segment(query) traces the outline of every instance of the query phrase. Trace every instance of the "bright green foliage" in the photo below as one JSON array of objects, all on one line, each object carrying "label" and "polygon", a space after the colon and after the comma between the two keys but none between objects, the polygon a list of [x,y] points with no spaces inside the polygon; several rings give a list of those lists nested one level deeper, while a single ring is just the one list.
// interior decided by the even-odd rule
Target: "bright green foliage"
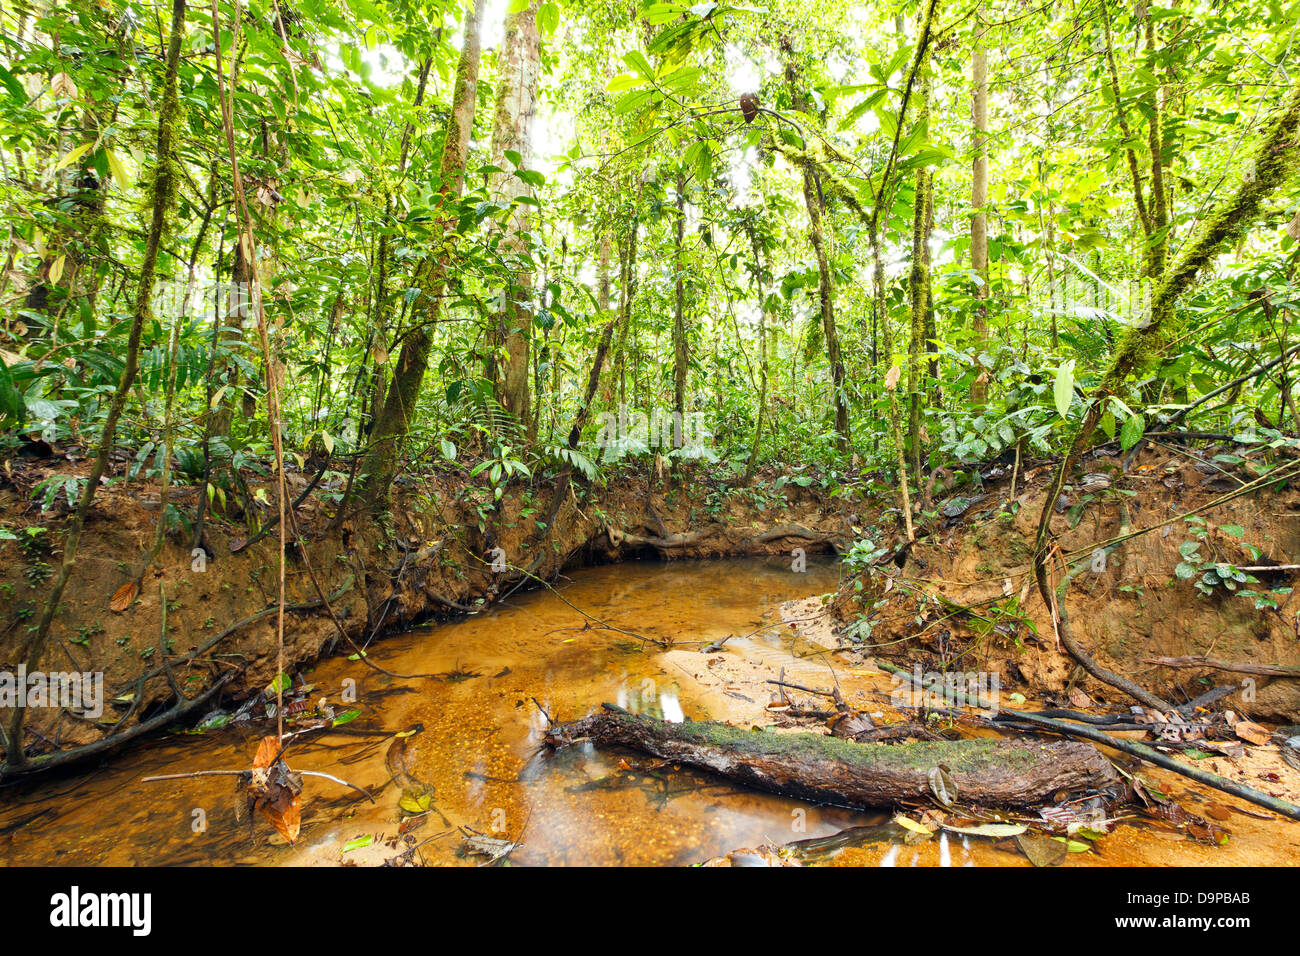
[{"label": "bright green foliage", "polygon": [[[360,449],[428,295],[429,262],[447,266],[429,365],[400,457],[411,474],[464,467],[495,498],[511,483],[544,481],[566,468],[593,480],[666,457],[741,476],[754,450],[759,464],[812,464],[828,486],[897,488],[887,372],[898,365],[920,409],[905,460],[921,463],[916,488],[937,465],[964,470],[1000,455],[1058,452],[1085,415],[1126,450],[1188,406],[1293,346],[1299,192],[1288,165],[1248,167],[1271,116],[1294,95],[1288,59],[1300,3],[982,3],[990,82],[988,279],[971,271],[970,6],[939,1],[923,69],[928,108],[900,115],[917,44],[916,4],[781,0],[758,7],[717,2],[534,0],[542,47],[532,168],[489,166],[502,16],[530,3],[490,4],[464,194],[447,195],[439,168],[467,7],[459,0],[310,0],[216,4],[216,10],[240,168],[249,202],[291,457],[332,457],[323,486],[338,491]],[[53,8],[9,4],[0,15],[0,197],[7,231],[0,314],[0,445],[7,451],[35,436],[62,448],[97,434],[120,376],[147,239],[150,185],[163,172],[176,196],[155,270],[162,290],[142,335],[139,376],[116,436],[135,478],[158,477],[170,438],[175,482],[211,482],[205,501],[244,500],[248,476],[269,470],[263,358],[252,318],[229,293],[243,266],[208,5],[190,8],[179,75],[178,162],[160,172],[154,160],[168,4],[72,0]],[[1296,430],[1295,371],[1284,361],[1189,412],[1185,423],[1206,431]],[[531,318],[528,421],[517,421],[500,403],[504,349],[493,325],[511,295]],[[687,354],[686,410],[704,424],[686,444],[647,429],[598,448],[601,415],[672,414],[676,349]],[[804,169],[814,171],[845,377],[835,392],[804,190]],[[909,288],[918,178],[933,180],[927,310],[912,316]],[[524,181],[529,227],[519,243],[504,237],[512,211],[488,187],[500,171]],[[617,319],[581,444],[567,447],[602,331]],[[878,224],[885,292],[882,312],[874,297],[870,223]],[[833,415],[841,397],[849,408],[851,447],[839,449]],[[974,333],[977,305],[988,311],[988,336]],[[175,434],[163,435],[170,381]],[[681,245],[676,236],[679,189],[686,200]],[[1129,349],[1119,381],[1102,380]],[[986,383],[987,402],[968,400],[976,383]],[[1155,318],[1159,337],[1133,334]],[[41,489],[50,505],[67,489]]]}]

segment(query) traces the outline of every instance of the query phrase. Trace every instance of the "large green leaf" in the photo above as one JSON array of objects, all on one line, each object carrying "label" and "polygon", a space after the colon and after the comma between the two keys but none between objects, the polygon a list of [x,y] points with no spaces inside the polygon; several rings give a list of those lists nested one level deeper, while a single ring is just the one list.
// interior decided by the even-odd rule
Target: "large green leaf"
[{"label": "large green leaf", "polygon": [[1072,401],[1074,384],[1074,361],[1070,360],[1062,364],[1057,372],[1053,387],[1053,395],[1056,409],[1062,418],[1066,418]]}]

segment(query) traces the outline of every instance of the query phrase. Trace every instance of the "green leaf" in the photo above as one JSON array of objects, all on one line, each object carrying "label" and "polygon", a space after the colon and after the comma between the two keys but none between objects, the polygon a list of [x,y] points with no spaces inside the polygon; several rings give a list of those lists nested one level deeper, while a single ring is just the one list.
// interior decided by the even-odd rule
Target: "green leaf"
[{"label": "green leaf", "polygon": [[1056,409],[1062,418],[1066,417],[1073,398],[1074,378],[1074,361],[1070,360],[1060,366],[1054,381],[1053,393]]},{"label": "green leaf", "polygon": [[336,716],[333,720],[331,726],[337,727],[349,723],[357,718],[361,712],[359,709],[352,709]]},{"label": "green leaf", "polygon": [[1088,843],[1072,840],[1068,840],[1064,837],[1057,836],[1050,838],[1055,841],[1066,845],[1068,852],[1073,853],[1087,852],[1092,849],[1092,845]]},{"label": "green leaf", "polygon": [[20,82],[10,71],[2,66],[0,66],[0,82],[8,92],[11,99],[18,104],[25,104],[28,98],[25,91]]},{"label": "green leaf", "polygon": [[3,359],[0,359],[0,433],[12,426],[20,425],[27,419],[27,407],[22,394],[14,384],[12,376]]},{"label": "green leaf", "polygon": [[1116,431],[1116,418],[1113,411],[1108,410],[1103,416],[1099,422],[1099,426],[1106,435],[1108,439],[1114,439]]},{"label": "green leaf", "polygon": [[621,74],[611,79],[606,86],[607,92],[622,92],[629,89],[644,85],[650,81],[646,78],[635,74]]},{"label": "green leaf", "polygon": [[290,689],[292,682],[290,676],[286,673],[282,672],[268,684],[266,688],[266,695],[273,698],[276,694]]},{"label": "green leaf", "polygon": [[1139,414],[1134,414],[1125,421],[1121,429],[1121,446],[1124,451],[1128,451],[1141,440],[1145,430],[1145,418]]},{"label": "green leaf", "polygon": [[64,168],[79,159],[96,144],[93,140],[82,144],[69,151],[58,163],[55,168],[56,171]]},{"label": "green leaf", "polygon": [[637,50],[632,50],[623,56],[624,62],[649,80],[653,80],[655,76],[655,70],[641,52]]}]

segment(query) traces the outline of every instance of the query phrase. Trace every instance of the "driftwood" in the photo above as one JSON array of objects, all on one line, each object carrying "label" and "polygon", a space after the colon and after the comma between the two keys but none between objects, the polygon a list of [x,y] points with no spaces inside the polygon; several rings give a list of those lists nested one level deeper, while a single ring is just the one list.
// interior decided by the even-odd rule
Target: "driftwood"
[{"label": "driftwood", "polygon": [[900,802],[932,799],[930,777],[936,767],[944,768],[960,802],[992,806],[1031,806],[1050,801],[1056,793],[1092,791],[1117,783],[1119,777],[1104,756],[1092,746],[1070,742],[1016,741],[987,738],[902,745],[862,744],[817,734],[775,734],[710,722],[671,723],[608,709],[548,732],[547,742],[556,747],[586,739],[600,746],[619,745],[706,770],[759,789],[819,802],[860,808],[892,806]]}]

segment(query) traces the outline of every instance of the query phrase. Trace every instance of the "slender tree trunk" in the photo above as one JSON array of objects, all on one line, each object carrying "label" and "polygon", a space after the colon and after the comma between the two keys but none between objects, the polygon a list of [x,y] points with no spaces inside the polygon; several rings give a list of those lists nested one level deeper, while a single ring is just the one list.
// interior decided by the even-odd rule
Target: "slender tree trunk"
[{"label": "slender tree trunk", "polygon": [[832,403],[835,413],[835,428],[837,435],[837,449],[845,455],[851,448],[851,437],[844,368],[834,313],[834,300],[833,281],[826,247],[819,187],[815,173],[805,168],[804,175],[804,195],[810,221],[810,236],[818,265],[819,287],[819,308],[831,370],[832,388]]},{"label": "slender tree trunk", "polygon": [[684,173],[678,173],[676,185],[676,215],[674,247],[676,280],[673,336],[674,354],[674,411],[676,426],[672,441],[674,447],[679,447],[683,439],[682,433],[686,413],[685,402],[689,355],[685,311],[685,266],[683,250],[685,219],[686,181]]},{"label": "slender tree trunk", "polygon": [[[540,59],[540,47],[535,2],[523,10],[506,16],[506,30],[499,57],[501,77],[496,104],[492,149],[493,163],[503,171],[493,174],[490,191],[497,202],[510,203],[533,192],[512,168],[512,158],[506,153],[517,155],[519,170],[529,169],[532,163],[532,131],[537,108],[536,99]],[[529,373],[532,318],[532,274],[521,266],[505,292],[504,309],[496,316],[496,325],[507,356],[502,381],[502,401],[508,411],[520,422],[527,422],[530,410]],[[516,203],[505,226],[500,251],[509,259],[518,260],[529,255],[525,236],[529,227],[529,205]]]},{"label": "slender tree trunk", "polygon": [[[933,174],[923,166],[916,172],[912,246],[912,258],[909,280],[911,315],[908,370],[909,422],[908,432],[912,472],[919,484],[921,480],[922,445],[921,432],[923,401],[921,382],[923,346],[926,338],[926,321],[930,311],[930,279],[929,232],[932,215]],[[924,73],[918,92],[918,127],[928,127],[930,80]]]},{"label": "slender tree trunk", "polygon": [[755,283],[759,312],[760,387],[757,405],[755,432],[744,476],[744,483],[747,484],[753,479],[765,421],[769,375],[769,361],[767,337],[767,302],[764,283],[764,266],[757,234],[752,223],[747,221],[745,227],[749,239],[754,262]]},{"label": "slender tree trunk", "polygon": [[[448,254],[441,251],[424,259],[417,268],[413,283],[418,292],[397,364],[383,404],[377,409],[371,432],[371,445],[362,466],[365,475],[360,490],[363,495],[383,499],[396,472],[399,440],[407,434],[429,362],[432,328],[441,312],[442,297],[451,260]],[[466,13],[465,34],[443,146],[440,166],[445,202],[454,203],[462,193],[467,153],[477,97],[482,19],[488,0],[470,0]],[[454,216],[447,216],[439,224],[444,235],[454,230]]]},{"label": "slender tree trunk", "polygon": [[[973,212],[971,224],[971,247],[972,269],[977,277],[975,290],[976,306],[973,326],[976,354],[985,348],[988,332],[987,324],[989,289],[989,272],[986,211],[988,183],[988,149],[987,144],[988,108],[987,52],[984,44],[985,28],[982,19],[982,8],[976,8],[975,46],[972,57],[972,143],[973,151],[971,204]],[[982,367],[977,365],[978,374],[971,388],[971,402],[981,406],[987,401],[986,374]]]},{"label": "slender tree trunk", "polygon": [[[629,356],[628,343],[629,335],[634,332],[634,316],[633,307],[638,285],[638,250],[639,216],[634,210],[630,223],[629,234],[621,248],[621,290],[617,322],[618,334],[615,349],[614,364],[618,385],[620,406],[627,403],[627,368]],[[644,186],[638,189],[634,209],[639,207]],[[637,394],[634,380],[633,394]],[[634,365],[633,376],[637,373]]]},{"label": "slender tree trunk", "polygon": [[[185,27],[186,0],[173,0],[161,101],[159,106],[156,148],[157,164],[153,173],[149,199],[150,220],[125,357],[125,362],[101,432],[97,453],[62,545],[63,551],[59,572],[44,604],[35,632],[27,643],[24,659],[28,671],[37,671],[77,556],[80,537],[107,466],[118,424],[138,371],[139,348],[145,324],[153,320],[152,305],[159,255],[178,188],[176,150],[181,112],[178,94],[178,70]],[[14,707],[5,737],[6,761],[11,767],[26,764],[23,741],[25,707]]]},{"label": "slender tree trunk", "polygon": [[[837,438],[836,447],[844,455],[851,450],[851,430],[847,397],[847,386],[834,310],[834,289],[824,231],[824,209],[821,185],[816,172],[810,165],[804,165],[802,170],[804,199],[810,226],[810,239],[818,265],[818,297],[820,318],[831,371],[832,403]],[[806,94],[798,88],[800,80],[799,71],[792,60],[787,64],[786,73],[796,109],[806,114],[809,110]]]}]

